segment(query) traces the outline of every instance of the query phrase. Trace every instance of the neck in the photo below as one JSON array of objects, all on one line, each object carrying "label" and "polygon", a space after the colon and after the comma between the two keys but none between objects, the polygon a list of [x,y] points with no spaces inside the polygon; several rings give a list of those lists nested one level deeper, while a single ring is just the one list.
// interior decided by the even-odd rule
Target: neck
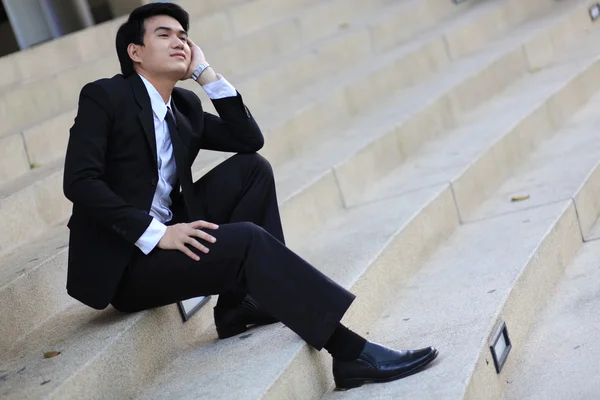
[{"label": "neck", "polygon": [[169,78],[161,77],[154,76],[146,71],[138,70],[137,72],[149,81],[156,89],[161,96],[166,105],[177,82]]}]

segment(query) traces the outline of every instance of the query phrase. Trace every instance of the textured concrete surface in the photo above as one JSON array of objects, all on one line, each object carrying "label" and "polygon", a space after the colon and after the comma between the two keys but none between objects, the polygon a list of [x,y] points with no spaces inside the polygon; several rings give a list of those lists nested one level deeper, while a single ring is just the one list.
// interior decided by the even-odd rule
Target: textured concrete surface
[{"label": "textured concrete surface", "polygon": [[[399,349],[416,348],[432,345],[439,349],[441,355],[435,363],[424,372],[399,381],[381,385],[369,385],[343,393],[330,393],[325,399],[381,399],[404,398],[435,399],[462,399],[474,367],[481,353],[499,310],[517,277],[528,264],[543,238],[566,208],[566,202],[565,202],[461,226],[408,282],[397,286],[397,298],[369,333],[368,338]],[[478,398],[495,398],[489,395]]]},{"label": "textured concrete surface", "polygon": [[[536,110],[544,108],[545,100],[563,88],[565,84],[589,68],[598,69],[599,65],[594,61],[589,60],[587,64],[580,62],[558,66],[536,74],[526,76],[516,82],[485,105],[476,109],[463,119],[457,128],[443,131],[443,125],[433,125],[439,132],[436,140],[426,141],[424,145],[412,152],[406,161],[380,179],[377,190],[355,191],[362,201],[370,201],[395,194],[390,187],[394,186],[402,192],[406,192],[428,186],[451,181],[459,207],[462,211],[477,205],[494,191],[493,182],[503,182],[517,166],[516,161],[535,148],[530,145],[541,134],[550,135],[556,130],[546,119],[547,114]],[[513,144],[506,151],[510,157],[498,157],[496,149],[497,143],[513,135]],[[419,134],[428,135],[422,129],[416,133],[399,136],[400,146]],[[489,156],[493,161],[492,167],[482,162],[476,162]],[[528,119],[533,119],[538,125],[527,124]],[[587,84],[594,84],[590,78]],[[377,167],[382,166],[378,159]],[[518,156],[517,152],[522,152],[522,156]],[[435,131],[429,135],[436,135]],[[503,203],[502,207],[509,207]]]},{"label": "textured concrete surface", "polygon": [[[520,173],[506,180],[503,184],[489,200],[473,214],[473,219],[483,219],[541,205],[570,199],[575,195],[581,184],[595,167],[600,159],[600,146],[597,129],[600,119],[597,115],[597,110],[600,103],[600,97],[596,96],[562,128],[540,145],[538,151],[530,155],[522,167],[527,174]],[[597,218],[597,214],[587,217],[586,226],[592,226]],[[528,200],[514,202],[510,199],[521,196],[530,196]],[[591,187],[595,187],[596,179]]]},{"label": "textured concrete surface", "polygon": [[[213,340],[216,336],[214,329],[210,329],[212,306],[203,307],[194,319],[185,324],[181,324],[181,316],[176,306],[172,305],[145,312],[127,315],[118,312],[110,307],[100,312],[79,304],[74,304],[46,322],[40,329],[16,342],[12,349],[3,353],[2,362],[3,379],[0,383],[0,397],[12,399],[38,399],[43,396],[59,399],[83,398],[88,399],[127,398],[139,391],[148,377],[154,375],[162,364],[173,358],[196,340]],[[48,351],[58,351],[62,354],[46,360],[42,355]]]},{"label": "textured concrete surface", "polygon": [[598,293],[600,241],[591,241],[583,245],[573,262],[568,266],[560,284],[549,293],[549,299],[528,338],[524,348],[517,354],[520,363],[507,376],[508,383],[503,399],[542,399],[546,400],[565,399],[584,400],[598,398],[600,366],[597,361],[600,354],[598,342],[599,321],[596,317],[600,301]]}]

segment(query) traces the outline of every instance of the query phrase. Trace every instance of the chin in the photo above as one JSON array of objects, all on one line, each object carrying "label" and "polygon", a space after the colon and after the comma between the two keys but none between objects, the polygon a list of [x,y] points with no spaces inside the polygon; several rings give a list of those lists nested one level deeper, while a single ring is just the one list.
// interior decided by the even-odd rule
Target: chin
[{"label": "chin", "polygon": [[187,72],[187,68],[183,68],[179,67],[181,68],[172,68],[163,72],[166,75],[173,78],[178,80],[182,78],[186,73]]}]

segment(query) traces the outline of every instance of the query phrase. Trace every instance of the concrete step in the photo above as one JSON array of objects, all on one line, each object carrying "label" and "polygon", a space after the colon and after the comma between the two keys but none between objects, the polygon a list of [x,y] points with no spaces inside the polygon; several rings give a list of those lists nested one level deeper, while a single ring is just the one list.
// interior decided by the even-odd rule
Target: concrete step
[{"label": "concrete step", "polygon": [[[479,219],[464,223],[412,279],[400,288],[397,298],[370,333],[386,344],[410,348],[424,342],[439,345],[441,356],[437,364],[425,373],[384,387],[365,387],[344,395],[344,399],[381,398],[466,399],[499,398],[509,381],[507,398],[563,398],[551,389],[573,392],[569,380],[555,380],[560,374],[559,362],[570,359],[557,353],[557,341],[564,341],[564,327],[553,343],[544,341],[548,336],[536,336],[531,342],[540,349],[536,354],[524,353],[524,340],[535,316],[573,256],[582,244],[581,228],[598,218],[598,213],[578,213],[587,206],[579,200],[597,192],[600,152],[594,128],[600,119],[595,115],[600,99],[598,94],[557,133],[543,142],[474,213]],[[513,348],[502,373],[497,376],[489,350],[488,339],[500,318],[506,322]],[[543,365],[554,371],[555,384],[546,389],[547,379],[535,381]],[[530,194],[530,200],[511,203],[511,196]],[[326,399],[334,399],[341,396],[331,393]],[[399,326],[402,331],[402,340],[397,334]],[[562,349],[571,352],[570,343]],[[556,322],[555,315],[547,321]],[[572,364],[567,360],[563,366]]]},{"label": "concrete step", "polygon": [[[576,204],[572,199],[577,193],[562,191],[565,200],[547,199],[547,203],[463,224],[413,278],[398,290],[398,297],[371,331],[371,336],[390,346],[409,348],[427,343],[439,345],[441,356],[435,365],[428,371],[405,380],[379,387],[368,386],[344,395],[344,398],[405,398],[417,396],[424,399],[466,399],[499,398],[510,376],[504,373],[497,375],[489,350],[488,340],[498,320],[506,321],[513,348],[505,368],[515,365],[525,336],[537,311],[561,274],[562,270],[581,245],[580,223],[577,217]],[[540,155],[556,144],[544,144],[528,163],[507,183],[508,187],[518,180],[525,186],[530,173],[551,157]],[[561,168],[554,168],[554,185],[564,183],[570,187],[581,178],[581,174],[563,174]],[[571,159],[566,154],[562,160],[577,163],[581,152],[569,152]],[[599,183],[586,180],[582,189],[586,190]],[[529,387],[526,378],[534,374],[522,376],[521,387]],[[331,392],[325,399],[334,399],[342,396]],[[493,197],[481,207],[497,201]],[[402,331],[401,339],[397,333],[399,326]],[[518,395],[512,398],[532,398]],[[504,196],[505,203],[511,201]]]},{"label": "concrete step", "polygon": [[[0,70],[4,71],[0,79],[0,89],[4,90],[42,77],[46,78],[67,68],[101,59],[109,54],[114,56],[114,38],[119,27],[128,17],[124,16],[54,40],[45,44],[0,58]],[[222,43],[245,35],[296,13],[304,7],[317,4],[317,0],[289,0],[280,5],[272,0],[181,0],[175,2],[181,5],[190,15],[190,31],[207,43]],[[37,62],[40,58],[45,60],[44,68],[41,72]]]},{"label": "concrete step", "polygon": [[[266,132],[268,139],[262,153],[275,163],[286,160],[304,149],[319,146],[323,138],[323,133],[335,127],[338,123],[363,113],[373,113],[377,111],[379,98],[393,95],[392,88],[413,89],[413,95],[423,98],[435,97],[436,90],[416,86],[421,82],[434,78],[436,74],[452,69],[452,73],[447,75],[445,84],[460,82],[459,75],[463,77],[476,73],[478,67],[488,71],[487,66],[505,57],[512,51],[516,53],[522,41],[536,40],[541,35],[547,34],[560,18],[560,13],[551,14],[555,17],[524,26],[517,33],[528,36],[522,38],[516,33],[507,37],[504,41],[468,60],[454,59],[446,53],[446,42],[453,41],[457,50],[474,46],[467,35],[463,41],[454,41],[455,35],[465,30],[465,26],[477,29],[479,17],[504,13],[516,4],[510,1],[487,3],[448,22],[424,34],[410,43],[378,55],[366,64],[344,70],[319,85],[320,91],[311,86],[288,98],[286,102],[273,105],[266,109],[259,109],[255,114]],[[464,91],[462,98],[454,99],[457,114],[477,103],[478,94],[483,100],[489,92],[500,88],[511,77],[503,78],[500,72],[493,76],[499,78],[497,88],[492,81],[480,90]],[[503,65],[512,74],[517,72],[520,64],[514,67],[507,63]],[[419,107],[401,111],[407,117]],[[369,79],[356,80],[358,73]],[[461,61],[461,66],[455,65],[452,61]],[[288,118],[291,109],[295,118]],[[468,81],[463,85],[474,88]],[[540,6],[548,3],[540,1]]]},{"label": "concrete step", "polygon": [[[6,90],[0,101],[0,117],[5,122],[0,129],[0,135],[23,129],[76,105],[80,89],[84,84],[101,76],[110,76],[121,71],[113,50],[112,55],[106,54],[101,58],[85,64],[79,64],[71,68],[65,69],[52,76],[47,76]],[[310,20],[310,13],[297,13],[298,15],[291,15],[254,33],[235,38],[235,40],[211,40],[212,36],[203,37],[200,31],[198,40],[214,66],[224,66],[218,69],[226,75],[234,66],[248,68],[268,57],[274,57],[281,53],[299,48],[302,44],[301,25],[298,20]],[[338,8],[344,7],[344,3],[337,1]],[[195,38],[194,31],[190,29],[191,36]],[[309,5],[311,0],[301,0]],[[382,1],[374,1],[377,6]],[[317,7],[317,13],[323,7]],[[207,25],[201,24],[204,30]],[[30,111],[24,113],[24,108]]]},{"label": "concrete step", "polygon": [[[0,58],[0,70],[4,71],[0,79],[0,90],[3,92],[9,88],[17,86],[42,77],[48,77],[69,67],[99,59],[109,53],[114,54],[114,41],[118,28],[127,20],[127,16],[123,16],[53,40],[43,44],[5,56]],[[219,41],[233,37],[233,30],[228,17],[227,8],[251,2],[258,3],[254,0],[209,0],[205,1],[183,0],[179,3],[191,13],[191,24],[196,32],[202,32],[204,37]],[[45,60],[44,68],[40,70],[39,65],[40,58]]]},{"label": "concrete step", "polygon": [[[358,55],[370,49],[370,45],[357,48],[356,35],[343,39],[348,28],[340,30],[339,24],[317,27],[323,15],[332,19],[339,14],[344,14],[346,23],[351,23],[362,17],[364,21],[372,21],[371,13],[381,8],[388,0],[377,0],[365,4],[364,0],[351,0],[351,12],[342,12],[349,7],[348,1],[336,0],[313,7],[255,33],[225,44],[207,41],[208,45],[205,51],[211,55],[211,62],[234,83],[238,76],[241,81],[249,81],[243,92],[252,98],[259,98],[261,103],[277,94],[288,92],[314,78],[314,68],[339,68],[342,60],[328,60],[323,53],[332,51],[336,54],[345,54],[347,59],[354,53]],[[12,179],[28,171],[31,165],[44,164],[64,154],[69,129],[76,113],[75,106],[80,88],[89,81],[101,76],[108,76],[119,71],[116,57],[111,56],[98,61],[68,69],[48,79],[27,85],[15,91],[7,92],[7,104],[14,108],[13,112],[7,109],[5,113],[21,119],[24,125],[16,129],[11,129],[9,123],[0,127],[4,133],[0,133],[0,153],[3,167],[0,171],[0,182]],[[36,118],[14,114],[22,103],[28,105],[22,109],[31,109],[32,89],[37,93],[33,97],[43,109]],[[343,37],[313,48],[315,40],[322,39],[333,33]],[[181,86],[202,92],[196,83],[189,83]],[[240,72],[239,65],[244,65],[245,77]],[[407,10],[403,7],[398,12]]]},{"label": "concrete step", "polygon": [[[174,307],[165,307],[148,312],[129,315],[121,314],[111,308],[102,312],[95,311],[79,304],[74,304],[46,322],[38,332],[23,339],[14,350],[2,357],[3,376],[8,378],[0,384],[0,396],[10,399],[36,399],[43,398],[64,399],[83,398],[87,399],[130,398],[132,393],[139,391],[146,375],[151,377],[162,363],[172,358],[192,343],[197,335],[205,331],[211,319],[207,313],[209,307],[204,308],[205,318],[195,318],[181,325],[181,317]],[[113,378],[110,364],[117,364],[122,374],[121,378]],[[58,357],[44,360],[43,353],[56,350],[62,351]],[[141,349],[151,349],[149,354]],[[123,357],[128,361],[122,365]]]},{"label": "concrete step", "polygon": [[[309,141],[304,129],[300,131],[299,127],[304,125],[306,130],[314,130],[316,134],[319,128],[324,129],[333,124],[334,118],[339,120],[357,113],[357,106],[345,107],[345,97],[349,96],[355,105],[363,96],[356,85],[363,85],[355,77],[383,71],[379,76],[391,78],[390,85],[403,87],[419,78],[412,78],[413,74],[425,75],[424,69],[409,74],[412,70],[407,71],[406,82],[401,81],[396,84],[394,62],[405,62],[414,61],[418,53],[403,47],[398,51],[393,50],[386,56],[374,63],[363,62],[366,68],[357,66],[333,79],[327,79],[327,86],[318,81],[296,96],[292,97],[284,109],[280,109],[265,121],[261,121],[261,107],[258,111],[258,120],[270,143],[263,151],[275,166],[293,156],[294,146],[300,143],[316,143],[317,136],[312,134]],[[49,176],[53,176],[55,188],[53,192],[55,208],[47,208],[43,203],[39,203],[43,213],[52,216],[50,221],[35,214],[12,214],[11,210],[22,203],[21,197],[29,198],[29,194],[23,194],[35,180],[26,174],[10,185],[11,189],[4,191],[8,196],[0,200],[1,204],[14,204],[13,208],[6,206],[1,207],[5,212],[18,218],[17,231],[9,225],[0,233],[6,240],[2,244],[2,250],[6,251],[29,239],[29,234],[35,227],[41,235],[44,226],[49,226],[62,221],[68,216],[69,202],[62,196],[54,168],[44,168]],[[444,58],[443,51],[442,36],[435,36],[433,46],[416,46],[426,64],[428,57]],[[356,40],[349,42],[355,50],[359,48],[360,42],[368,36],[368,30],[360,30]],[[389,92],[389,85],[380,84],[373,87],[382,94]],[[203,165],[210,164],[212,160],[207,160],[203,154],[199,161]],[[475,18],[461,17],[467,23],[472,22]],[[262,108],[265,120],[268,107]],[[318,96],[328,92],[333,92],[323,97]],[[215,158],[213,154],[207,154],[210,159]],[[327,116],[328,122],[323,120],[323,115]],[[29,202],[36,202],[35,198],[30,198]],[[48,163],[54,166],[57,161]],[[313,127],[311,123],[320,125]],[[436,69],[436,63],[431,68]],[[341,45],[348,44],[342,41]]]},{"label": "concrete step", "polygon": [[[540,399],[551,400],[568,398],[581,400],[596,398],[600,387],[597,377],[600,372],[598,364],[598,319],[594,317],[600,305],[597,282],[600,278],[597,259],[600,253],[600,241],[592,240],[583,244],[573,261],[567,266],[564,276],[554,290],[550,292],[548,302],[541,311],[530,334],[523,345],[514,355],[519,361],[519,365],[506,373],[508,382],[502,399]],[[596,222],[594,230],[599,230],[600,223]]]},{"label": "concrete step", "polygon": [[[380,149],[389,146],[390,141],[398,141],[405,152],[416,146],[415,133],[422,135],[421,142],[426,140],[426,134],[434,134],[422,129],[414,131],[415,123],[411,118],[407,121],[395,121],[394,113],[398,111],[398,104],[407,103],[414,107],[414,91],[409,91],[402,102],[398,97],[381,97],[380,114],[366,115],[330,131],[308,159],[296,157],[276,167],[276,173],[283,218],[289,243],[296,243],[323,220],[341,210],[343,204],[339,197],[336,181],[340,183],[344,191],[344,198],[347,205],[353,194],[353,185],[360,186],[384,173],[383,169],[367,165],[375,159],[382,165],[396,164],[404,158],[397,158],[395,153],[381,154]],[[12,343],[11,338],[19,337],[32,328],[29,324],[33,320],[38,321],[60,310],[60,302],[30,302],[27,307],[21,306],[18,313],[9,305],[20,300],[19,296],[13,299],[8,294],[3,299],[6,318],[18,320],[2,337],[6,339],[6,343]],[[487,80],[487,74],[479,74],[479,79],[471,79],[470,85],[452,85],[440,85],[437,80],[423,85],[420,89],[435,88],[443,97],[445,89],[449,91],[446,97],[461,98],[461,91],[467,93]],[[3,293],[19,293],[29,290],[39,291],[43,289],[21,285],[41,281],[28,274],[49,273],[39,266],[45,265],[43,259],[29,272],[23,273],[21,279],[15,279],[10,292],[7,288]],[[203,157],[197,171],[199,175],[224,159],[220,153],[208,153],[209,157]],[[416,120],[438,112],[438,108],[430,107],[428,101],[421,105],[425,111],[417,114]],[[455,76],[455,82],[459,82],[473,73],[464,67],[471,61],[466,60],[464,64],[459,64],[458,70],[465,70],[465,74]],[[372,130],[373,120],[381,121],[377,130]],[[514,58],[508,57],[505,62],[514,63]],[[63,293],[56,293],[56,298],[63,299]],[[22,198],[32,198],[31,194],[25,193]],[[408,108],[405,115],[409,115],[414,108]],[[18,205],[22,201],[15,197],[14,203]],[[550,80],[561,76],[555,73]],[[370,128],[370,135],[363,135]],[[55,286],[54,291],[60,290],[60,286]],[[483,69],[485,64],[476,64]],[[62,197],[57,191],[57,200]],[[492,96],[494,92],[490,91],[488,95]],[[360,175],[355,172],[363,170]]]},{"label": "concrete step", "polygon": [[[541,71],[529,74],[518,80],[492,101],[465,116],[456,128],[440,132],[425,132],[425,136],[435,137],[429,140],[408,136],[402,149],[407,149],[419,158],[409,158],[400,166],[394,169],[366,160],[377,167],[381,177],[376,190],[369,187],[369,180],[363,179],[360,186],[363,190],[352,189],[352,185],[347,185],[352,195],[345,200],[350,204],[373,201],[449,181],[453,183],[453,190],[463,222],[479,219],[481,211],[474,213],[474,209],[486,198],[496,192],[499,184],[507,179],[518,165],[540,142],[554,134],[565,122],[577,108],[582,106],[596,90],[600,89],[594,82],[600,72],[600,63],[589,56],[587,60],[578,60],[551,66]],[[399,150],[391,149],[382,142],[377,156]],[[356,165],[353,170],[363,170],[360,165]],[[390,191],[395,186],[400,192]],[[487,175],[489,171],[495,171],[492,176]],[[418,145],[424,142],[423,146],[415,150]],[[474,164],[480,168],[471,168]],[[472,175],[478,172],[484,175]],[[399,157],[407,157],[400,153]]]}]

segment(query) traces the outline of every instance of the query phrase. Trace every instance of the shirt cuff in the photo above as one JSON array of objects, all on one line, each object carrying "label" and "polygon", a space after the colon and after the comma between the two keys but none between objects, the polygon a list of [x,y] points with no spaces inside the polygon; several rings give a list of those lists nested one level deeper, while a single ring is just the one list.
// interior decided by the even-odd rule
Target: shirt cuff
[{"label": "shirt cuff", "polygon": [[154,217],[146,230],[142,235],[136,242],[135,245],[147,256],[156,246],[167,230],[167,226],[161,223],[157,220]]},{"label": "shirt cuff", "polygon": [[204,90],[210,99],[214,100],[223,98],[228,97],[233,97],[237,96],[237,92],[235,88],[220,74],[216,74],[219,79],[218,81],[212,82],[202,86]]}]

